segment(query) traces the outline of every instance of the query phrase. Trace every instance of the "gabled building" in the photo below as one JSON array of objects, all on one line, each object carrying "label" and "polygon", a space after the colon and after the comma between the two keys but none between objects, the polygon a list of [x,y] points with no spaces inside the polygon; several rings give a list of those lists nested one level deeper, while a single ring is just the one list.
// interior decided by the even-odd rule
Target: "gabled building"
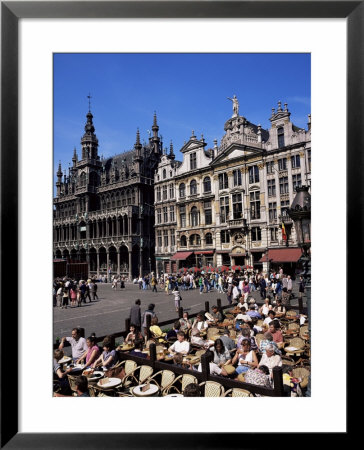
[{"label": "gabled building", "polygon": [[[295,195],[295,187],[304,184],[310,185],[311,171],[311,145],[310,116],[307,130],[296,127],[290,120],[287,104],[282,108],[279,101],[277,110],[272,109],[270,130],[266,130],[239,115],[236,107],[233,115],[224,125],[225,132],[219,147],[216,140],[213,148],[208,149],[203,137],[198,140],[193,132],[188,142],[182,147],[183,161],[177,162],[167,157],[159,165],[155,180],[156,198],[159,190],[163,191],[165,184],[175,182],[174,198],[161,198],[161,203],[156,202],[156,246],[157,272],[175,272],[181,267],[223,266],[239,266],[250,265],[266,270],[268,265],[275,262],[287,265],[286,270],[291,272],[300,255],[296,244],[294,228],[287,212]],[[172,223],[166,211],[166,200],[172,202],[167,206],[175,208]],[[273,260],[269,260],[268,249],[277,249]],[[162,177],[164,172],[172,177],[168,181]],[[168,242],[161,237],[168,234]],[[176,245],[161,245],[172,242]]]}]

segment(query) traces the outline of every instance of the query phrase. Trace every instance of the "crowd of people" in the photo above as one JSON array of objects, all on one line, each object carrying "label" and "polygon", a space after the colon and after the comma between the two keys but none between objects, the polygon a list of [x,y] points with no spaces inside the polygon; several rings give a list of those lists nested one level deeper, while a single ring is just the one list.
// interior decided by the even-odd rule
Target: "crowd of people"
[{"label": "crowd of people", "polygon": [[67,309],[69,307],[79,307],[84,303],[98,300],[97,292],[98,288],[96,280],[92,278],[85,280],[75,281],[77,280],[67,277],[62,278],[56,278],[53,283],[53,306],[63,309]]}]

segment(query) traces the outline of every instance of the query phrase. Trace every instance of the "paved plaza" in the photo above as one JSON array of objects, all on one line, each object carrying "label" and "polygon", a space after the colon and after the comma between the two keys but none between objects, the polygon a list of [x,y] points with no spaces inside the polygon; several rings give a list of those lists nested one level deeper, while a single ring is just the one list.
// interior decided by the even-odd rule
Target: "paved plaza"
[{"label": "paved plaza", "polygon": [[[159,288],[157,293],[147,290],[140,290],[138,285],[127,283],[125,289],[112,289],[110,283],[98,283],[98,292],[99,300],[84,304],[80,307],[61,309],[54,306],[53,338],[65,336],[70,336],[71,329],[75,327],[84,327],[86,337],[95,332],[97,336],[116,333],[125,330],[125,320],[129,315],[130,308],[138,297],[141,301],[141,311],[144,312],[150,302],[156,305],[155,310],[160,322],[177,317],[174,304],[174,295],[168,295]],[[227,304],[226,294],[219,293],[215,290],[208,293],[200,294],[198,288],[186,291],[181,291],[182,299],[181,306],[190,313],[195,313],[205,308],[205,302],[209,300],[210,308],[220,297],[223,306]],[[259,292],[255,291],[252,294],[259,305],[263,303]],[[294,309],[298,304],[297,297],[291,300],[291,305]],[[294,284],[294,292],[297,292],[297,286]]]}]

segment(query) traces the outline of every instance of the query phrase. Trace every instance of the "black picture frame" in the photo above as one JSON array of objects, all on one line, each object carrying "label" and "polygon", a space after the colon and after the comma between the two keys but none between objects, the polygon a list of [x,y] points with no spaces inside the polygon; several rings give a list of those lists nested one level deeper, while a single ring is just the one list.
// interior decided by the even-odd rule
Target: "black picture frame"
[{"label": "black picture frame", "polygon": [[[362,170],[363,166],[364,82],[364,6],[362,1],[239,1],[144,1],[84,2],[10,1],[1,2],[1,219],[1,358],[1,367],[14,356],[14,340],[18,335],[18,325],[16,321],[18,314],[18,295],[16,274],[18,265],[18,160],[18,21],[23,18],[226,18],[347,18],[347,169],[347,223],[351,230],[347,234],[347,256],[346,269],[348,275],[355,272],[356,266],[353,249],[361,256],[362,249],[363,211],[363,195]],[[83,449],[107,449],[163,448],[167,445],[176,448],[196,447],[226,448],[227,444],[239,448],[258,448],[268,443],[255,434],[245,433],[243,442],[240,436],[239,418],[235,418],[232,426],[233,434],[203,432],[190,434],[180,433],[153,434],[109,433],[107,439],[107,446],[103,444],[105,437],[102,433],[76,434],[18,433],[18,393],[4,387],[4,374],[1,370],[1,448],[14,449]],[[338,433],[335,438],[337,444],[352,435],[348,433]],[[13,383],[17,380],[18,367],[15,362],[12,367]],[[300,438],[296,434],[295,441],[285,441],[295,447]],[[338,204],[338,213],[343,214],[346,208]],[[13,347],[7,346],[11,335]],[[100,413],[97,418],[101,420],[105,415]],[[11,291],[11,301],[6,301]],[[274,411],[270,420],[275,418]]]}]

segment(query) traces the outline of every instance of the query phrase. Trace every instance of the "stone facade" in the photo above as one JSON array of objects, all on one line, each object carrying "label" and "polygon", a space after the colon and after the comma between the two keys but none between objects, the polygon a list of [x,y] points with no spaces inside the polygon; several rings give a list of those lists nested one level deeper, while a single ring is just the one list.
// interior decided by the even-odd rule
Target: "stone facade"
[{"label": "stone facade", "polygon": [[[295,195],[295,187],[303,184],[310,185],[311,173],[311,125],[310,114],[307,130],[296,127],[290,120],[290,113],[286,103],[282,109],[280,101],[276,111],[273,107],[270,119],[271,127],[267,130],[250,122],[235,111],[224,127],[225,132],[219,147],[216,140],[213,148],[207,149],[203,136],[199,140],[193,133],[188,142],[182,147],[183,161],[176,161],[172,150],[169,155],[163,155],[155,175],[156,253],[157,272],[175,272],[181,267],[235,265],[250,265],[267,270],[267,264],[259,261],[269,248],[297,247],[293,224],[287,213]],[[287,240],[282,238],[282,222],[286,228]]]},{"label": "stone facade", "polygon": [[152,129],[153,133],[147,144],[141,145],[139,131],[137,131],[134,149],[107,159],[100,159],[98,152],[98,141],[93,123],[93,117],[90,110],[86,117],[85,133],[81,140],[82,153],[79,161],[75,148],[68,175],[62,172],[61,163],[59,166],[56,185],[57,193],[54,199],[54,239],[53,252],[55,258],[66,258],[72,261],[88,261],[91,274],[120,274],[135,278],[139,273],[149,272],[154,264],[154,251],[155,245],[153,228],[154,224],[154,174],[162,154],[162,143],[158,133],[157,119],[155,114]]}]

